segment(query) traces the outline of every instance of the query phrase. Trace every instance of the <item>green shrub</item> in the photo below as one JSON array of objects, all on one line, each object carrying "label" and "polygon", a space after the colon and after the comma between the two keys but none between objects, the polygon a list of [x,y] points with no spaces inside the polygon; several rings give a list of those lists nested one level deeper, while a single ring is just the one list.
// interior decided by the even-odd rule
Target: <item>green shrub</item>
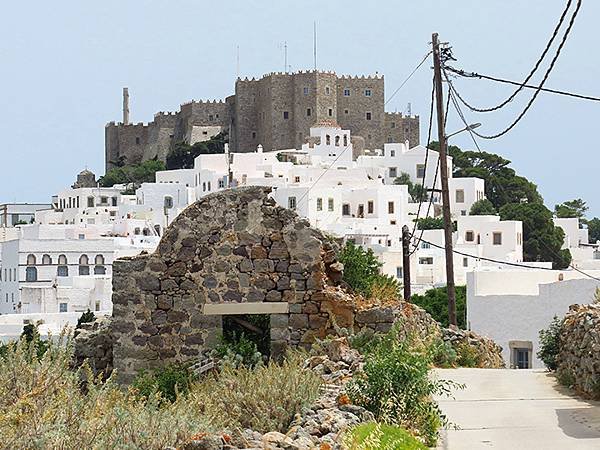
[{"label": "green shrub", "polygon": [[141,371],[133,381],[132,386],[138,393],[142,397],[149,398],[157,394],[163,399],[174,402],[180,394],[187,394],[193,381],[197,380],[197,375],[187,366],[179,364],[174,364],[150,371]]},{"label": "green shrub", "polygon": [[311,404],[318,396],[321,379],[315,372],[304,368],[304,355],[299,353],[289,353],[281,364],[270,362],[252,369],[245,366],[238,367],[224,366],[220,373],[210,375],[194,385],[187,399],[189,407],[204,415],[218,429],[252,429],[263,433],[274,430],[286,433],[295,414],[303,408]]},{"label": "green shrub", "polygon": [[458,357],[456,350],[452,346],[449,342],[445,342],[440,337],[430,344],[429,349],[432,361],[434,366],[444,368],[451,368],[456,366]]},{"label": "green shrub", "polygon": [[451,382],[436,380],[429,376],[429,370],[432,364],[431,355],[422,345],[416,344],[410,339],[399,340],[396,326],[366,355],[363,372],[356,375],[347,385],[347,391],[353,403],[363,407],[372,412],[377,420],[385,423],[402,426],[422,437],[426,444],[433,446],[436,440],[438,428],[447,422],[432,395],[449,395],[451,387],[459,386]]},{"label": "green shrub", "polygon": [[[424,309],[438,322],[444,327],[449,327],[447,287],[428,289],[423,295],[415,294],[410,297],[410,302],[419,306]],[[460,329],[466,329],[466,286],[456,286],[456,304],[457,324]]]},{"label": "green shrub", "polygon": [[[11,345],[13,349],[0,359],[0,435],[2,439],[1,447],[9,449],[163,449],[167,447],[181,447],[188,438],[195,433],[213,431],[206,419],[184,401],[162,402],[156,396],[143,401],[132,391],[124,390],[110,379],[105,383],[99,383],[85,366],[76,371],[71,369],[72,355],[72,344],[59,336],[58,343],[48,342],[47,350],[41,358],[37,358],[37,348],[34,341],[23,339]],[[88,380],[86,393],[81,388],[82,377]]]},{"label": "green shrub", "polygon": [[229,339],[222,336],[218,345],[213,351],[213,355],[221,359],[224,364],[236,367],[243,365],[249,367],[254,367],[262,362],[262,355],[258,350],[256,343],[249,339],[243,332],[239,334],[235,334]]},{"label": "green shrub", "polygon": [[343,263],[344,267],[343,277],[345,282],[355,291],[367,297],[371,296],[371,290],[372,286],[380,272],[381,264],[371,249],[366,250],[348,241],[340,253],[339,257],[339,261]]},{"label": "green shrub", "polygon": [[345,447],[349,450],[428,450],[425,446],[404,429],[397,426],[371,422],[363,424],[353,428],[350,432],[345,435],[344,442]]},{"label": "green shrub", "polygon": [[81,325],[85,323],[89,323],[94,322],[96,318],[93,312],[88,308],[86,312],[83,312],[81,316],[79,318],[76,325],[76,329],[82,328],[81,327]]},{"label": "green shrub", "polygon": [[563,323],[563,319],[559,319],[556,315],[547,329],[539,330],[539,337],[540,347],[537,356],[546,366],[549,370],[554,371],[557,367],[557,363],[556,359],[560,349],[560,331]]},{"label": "green shrub", "polygon": [[351,347],[357,350],[361,353],[366,353],[370,349],[378,344],[381,338],[381,334],[378,334],[373,330],[369,328],[362,328],[359,332],[350,334],[348,336],[348,341]]},{"label": "green shrub", "polygon": [[464,342],[458,344],[456,348],[457,358],[456,363],[461,367],[479,367],[481,363],[481,356],[478,351],[477,348]]}]

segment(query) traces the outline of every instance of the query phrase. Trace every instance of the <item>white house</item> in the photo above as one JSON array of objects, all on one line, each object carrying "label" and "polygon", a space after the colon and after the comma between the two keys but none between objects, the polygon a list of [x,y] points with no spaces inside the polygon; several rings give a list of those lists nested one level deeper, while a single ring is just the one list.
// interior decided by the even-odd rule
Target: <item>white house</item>
[{"label": "white house", "polygon": [[[502,355],[508,367],[525,368],[544,368],[543,363],[535,356],[539,349],[539,331],[547,328],[555,316],[563,317],[572,303],[586,304],[593,301],[596,288],[600,286],[599,282],[573,270],[558,271],[554,270],[507,268],[489,268],[476,270],[467,274],[467,322],[470,329],[480,334],[491,338],[503,348]],[[592,271],[590,275],[600,278],[600,271]]]}]

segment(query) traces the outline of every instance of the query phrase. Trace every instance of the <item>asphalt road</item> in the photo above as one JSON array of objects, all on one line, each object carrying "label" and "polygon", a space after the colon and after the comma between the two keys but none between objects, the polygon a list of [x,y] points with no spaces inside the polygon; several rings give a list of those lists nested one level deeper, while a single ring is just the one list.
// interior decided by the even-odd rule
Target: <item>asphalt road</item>
[{"label": "asphalt road", "polygon": [[553,376],[542,370],[449,369],[438,369],[435,374],[440,378],[452,380],[466,385],[466,389],[455,392],[455,399],[437,398],[443,412],[457,429],[451,427],[443,432],[437,449],[462,450],[492,449],[521,450],[572,450],[600,449],[600,403],[587,401],[575,396],[569,391],[557,385]]}]

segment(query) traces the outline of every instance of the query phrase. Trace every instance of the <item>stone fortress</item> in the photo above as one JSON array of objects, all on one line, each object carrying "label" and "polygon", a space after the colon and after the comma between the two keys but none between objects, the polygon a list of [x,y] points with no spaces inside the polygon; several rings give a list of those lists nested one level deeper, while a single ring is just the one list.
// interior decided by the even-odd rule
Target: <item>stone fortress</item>
[{"label": "stone fortress", "polygon": [[339,76],[334,72],[312,71],[303,71],[294,73],[270,73],[259,79],[237,79],[234,94],[221,101],[193,101],[181,105],[179,112],[158,112],[151,123],[129,123],[129,95],[126,87],[123,92],[123,121],[119,123],[111,122],[105,126],[105,151],[106,171],[118,163],[135,164],[150,159],[157,158],[164,161],[170,148],[176,143],[183,141],[191,144],[208,139],[222,131],[228,132],[230,150],[234,152],[254,151],[259,143],[267,150],[275,149],[300,148],[309,135],[309,128],[321,120],[335,121],[344,129],[351,130],[355,150],[381,148],[385,142],[409,142],[411,147],[419,144],[419,117],[397,113],[385,112],[384,79],[383,75],[367,76]]}]

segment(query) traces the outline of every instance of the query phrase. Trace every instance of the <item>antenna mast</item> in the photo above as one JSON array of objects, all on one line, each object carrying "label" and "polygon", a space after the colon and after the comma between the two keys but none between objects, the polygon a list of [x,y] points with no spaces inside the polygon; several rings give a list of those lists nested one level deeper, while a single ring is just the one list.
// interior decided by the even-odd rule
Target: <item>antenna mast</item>
[{"label": "antenna mast", "polygon": [[314,63],[314,69],[316,72],[317,68],[317,32],[316,21],[314,21],[313,34],[313,43]]}]

